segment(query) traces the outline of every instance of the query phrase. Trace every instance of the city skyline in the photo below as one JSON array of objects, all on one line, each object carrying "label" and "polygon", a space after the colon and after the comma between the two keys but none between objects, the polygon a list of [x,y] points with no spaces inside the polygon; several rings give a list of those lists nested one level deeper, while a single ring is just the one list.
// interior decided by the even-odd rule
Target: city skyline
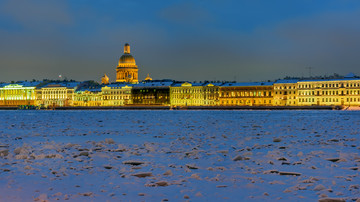
[{"label": "city skyline", "polygon": [[349,72],[360,73],[357,69],[360,63],[356,53],[360,50],[359,37],[360,26],[356,23],[360,16],[360,1],[319,1],[315,3],[308,1],[295,2],[279,1],[272,2],[260,1],[253,2],[239,1],[213,1],[209,2],[205,1],[192,2],[188,1],[162,1],[154,2],[138,1],[128,2],[118,1],[99,2],[93,1],[89,3],[65,1],[34,1],[30,3],[26,1],[1,1],[0,34],[3,40],[0,49],[2,56],[0,82],[9,82],[13,80],[57,79],[58,75],[75,80],[100,80],[104,73],[110,77],[110,81],[115,81],[117,62],[122,54],[123,45],[127,42],[132,45],[132,52],[139,67],[139,80],[143,80],[149,72],[152,79],[171,79],[188,81],[211,80],[236,80],[241,82],[273,80],[287,76],[309,76],[308,67],[312,67],[311,75],[321,75],[337,73],[345,75]]}]

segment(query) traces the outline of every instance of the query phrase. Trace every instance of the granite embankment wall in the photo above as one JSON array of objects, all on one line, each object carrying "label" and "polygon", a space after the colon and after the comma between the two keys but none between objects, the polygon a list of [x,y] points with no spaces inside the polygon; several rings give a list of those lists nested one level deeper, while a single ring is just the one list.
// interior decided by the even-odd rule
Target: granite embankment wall
[{"label": "granite embankment wall", "polygon": [[[134,105],[130,106],[124,106],[102,107],[57,107],[53,110],[336,110],[347,109],[346,107],[340,106],[197,106],[179,107],[171,108],[170,106],[152,105]],[[0,107],[0,110],[14,110],[19,109],[16,107]],[[43,110],[49,110],[48,108]]]}]

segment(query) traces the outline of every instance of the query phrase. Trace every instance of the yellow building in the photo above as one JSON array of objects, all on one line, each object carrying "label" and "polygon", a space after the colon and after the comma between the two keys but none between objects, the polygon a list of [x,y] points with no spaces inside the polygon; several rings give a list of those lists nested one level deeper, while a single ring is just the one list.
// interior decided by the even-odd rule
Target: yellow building
[{"label": "yellow building", "polygon": [[6,84],[1,84],[0,87],[0,106],[9,106],[30,105],[35,105],[35,89],[39,82],[20,82],[22,83]]},{"label": "yellow building", "polygon": [[273,104],[276,106],[297,106],[298,104],[297,93],[298,95],[297,88],[298,84],[298,80],[279,80],[274,83],[274,91],[273,100],[274,98]]},{"label": "yellow building", "polygon": [[74,94],[74,97],[73,106],[101,106],[102,104],[102,93],[100,88],[94,88],[96,89],[87,88],[89,89],[84,89],[76,90]]},{"label": "yellow building", "polygon": [[225,106],[269,106],[273,105],[273,82],[252,82],[250,83],[226,83],[220,86],[219,97],[220,105]]},{"label": "yellow building", "polygon": [[105,86],[101,88],[102,96],[102,106],[121,106],[125,105],[132,104],[132,96],[131,92],[132,86],[119,83],[115,83],[117,84],[110,84]]},{"label": "yellow building", "polygon": [[203,90],[204,98],[203,105],[206,106],[216,106],[220,104],[219,97],[219,86],[223,83],[205,83],[203,86]]},{"label": "yellow building", "polygon": [[203,104],[204,96],[202,84],[198,83],[190,83],[187,82],[183,83],[178,83],[171,86],[170,87],[170,105],[173,106],[202,106]]},{"label": "yellow building", "polygon": [[116,69],[116,82],[122,82],[133,83],[137,83],[138,81],[138,68],[135,61],[134,57],[130,54],[130,45],[126,43],[124,47],[124,54],[120,57],[117,68]]},{"label": "yellow building", "polygon": [[80,83],[76,82],[64,82],[62,83],[49,83],[43,86],[39,87],[36,91],[36,105],[38,105],[46,107],[56,107],[73,106],[74,97],[74,93],[78,84]]},{"label": "yellow building", "polygon": [[219,89],[218,85],[210,83],[191,83],[185,82],[183,83],[176,83],[170,86],[170,105],[173,106],[214,106],[219,105]]},{"label": "yellow building", "polygon": [[337,105],[348,106],[360,106],[360,79],[356,78],[347,78],[343,79],[339,79],[319,80],[304,80],[298,82],[298,94],[299,106],[309,106],[313,105],[324,106],[333,106]]}]

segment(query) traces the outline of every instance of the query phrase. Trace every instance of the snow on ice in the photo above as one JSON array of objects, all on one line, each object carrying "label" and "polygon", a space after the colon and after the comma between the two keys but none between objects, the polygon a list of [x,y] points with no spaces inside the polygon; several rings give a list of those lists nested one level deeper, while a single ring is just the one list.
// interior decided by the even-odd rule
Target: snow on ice
[{"label": "snow on ice", "polygon": [[294,201],[356,201],[360,196],[360,144],[360,111],[0,111],[0,201],[53,201],[57,200],[90,201],[221,201],[271,201],[275,200]]}]

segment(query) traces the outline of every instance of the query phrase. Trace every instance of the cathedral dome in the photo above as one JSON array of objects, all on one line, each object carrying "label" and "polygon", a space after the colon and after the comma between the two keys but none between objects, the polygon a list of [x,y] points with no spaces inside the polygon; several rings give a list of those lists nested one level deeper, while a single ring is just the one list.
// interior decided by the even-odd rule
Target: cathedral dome
[{"label": "cathedral dome", "polygon": [[125,54],[121,56],[119,60],[119,65],[122,64],[127,64],[136,65],[136,64],[135,60],[133,56],[129,54]]},{"label": "cathedral dome", "polygon": [[119,67],[123,65],[130,66],[128,65],[132,65],[136,66],[136,63],[134,58],[130,53],[130,46],[127,42],[124,46],[124,53],[120,58],[118,64]]},{"label": "cathedral dome", "polygon": [[116,69],[116,82],[122,82],[133,83],[137,83],[138,81],[138,68],[135,61],[134,57],[130,54],[130,46],[127,42],[124,46],[124,54],[120,57],[117,68]]}]

